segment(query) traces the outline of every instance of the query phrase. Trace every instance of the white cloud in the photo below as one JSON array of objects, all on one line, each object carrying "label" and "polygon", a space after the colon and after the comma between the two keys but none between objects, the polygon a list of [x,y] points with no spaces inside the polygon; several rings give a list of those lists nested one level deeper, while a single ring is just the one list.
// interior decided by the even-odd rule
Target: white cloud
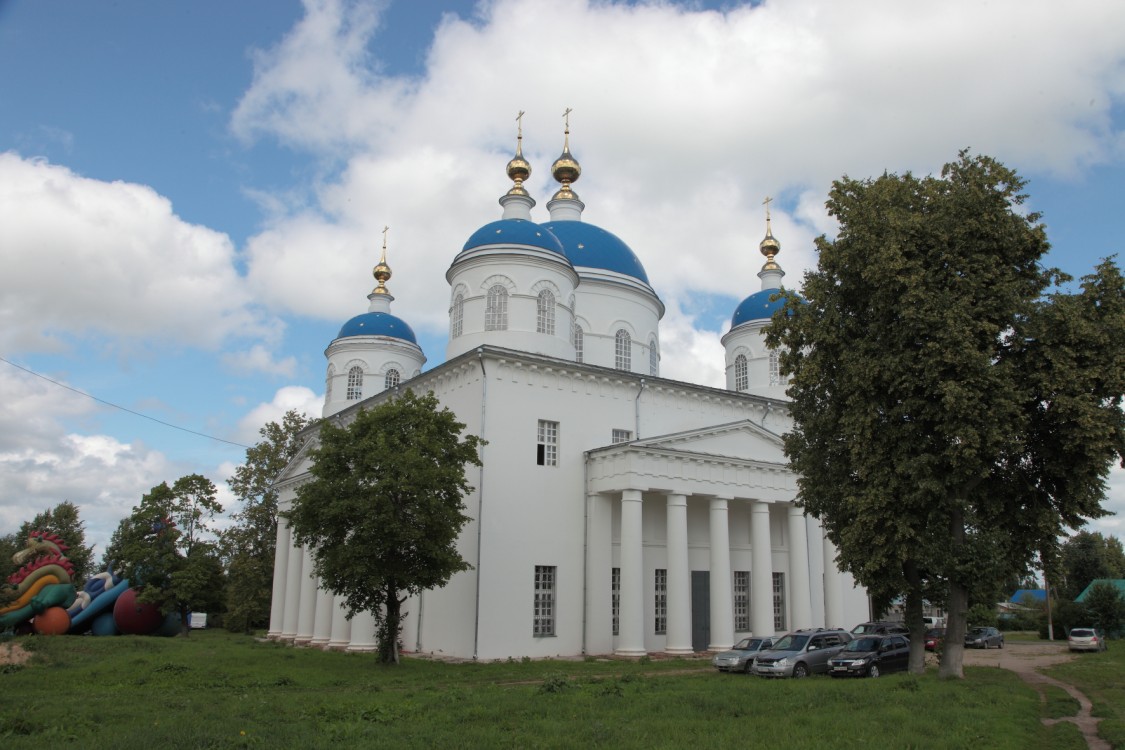
[{"label": "white cloud", "polygon": [[0,401],[0,533],[11,533],[36,514],[67,500],[77,505],[87,530],[87,542],[97,544],[99,556],[118,524],[149,489],[163,479],[191,472],[185,466],[178,466],[162,454],[139,443],[127,444],[107,435],[81,434],[63,429],[61,420],[93,415],[101,408],[88,400],[23,373],[14,373],[7,368],[0,370],[0,391],[6,395]]},{"label": "white cloud", "polygon": [[308,388],[300,386],[287,386],[277,390],[270,402],[260,404],[249,411],[239,422],[237,437],[238,441],[252,446],[261,440],[260,429],[270,422],[280,422],[287,411],[294,410],[311,418],[320,418],[324,399],[323,394],[317,394]]},{"label": "white cloud", "polygon": [[[306,16],[276,47],[255,55],[255,77],[232,119],[232,128],[246,139],[270,137],[323,158],[327,176],[312,186],[314,204],[295,210],[275,202],[271,226],[247,243],[248,278],[258,298],[270,300],[277,311],[341,320],[365,309],[382,226],[389,223],[394,311],[420,330],[438,333],[447,327],[448,291],[442,275],[472,229],[500,216],[495,201],[510,186],[502,170],[514,147],[514,113],[526,109],[524,148],[534,170],[527,187],[540,202],[532,214],[543,221],[553,185],[548,168],[561,149],[561,109],[573,106],[571,147],[586,171],[575,188],[587,204],[585,219],[612,230],[634,248],[670,310],[690,310],[693,295],[718,293],[737,299],[757,290],[765,195],[779,197],[772,212],[787,284],[794,287],[814,260],[812,237],[835,228],[822,206],[832,178],[937,169],[967,145],[1026,172],[1065,174],[1121,155],[1109,113],[1125,96],[1125,4],[1078,1],[1062,15],[1054,7],[1011,0],[983,5],[966,0],[929,6],[880,0],[842,4],[819,0],[781,0],[719,13],[668,3],[615,4],[582,0],[496,0],[478,3],[472,17],[445,16],[430,45],[425,74],[414,79],[381,74],[380,41],[395,30],[380,27],[376,4],[306,0]],[[666,318],[663,372],[677,372],[673,343],[719,336],[723,331],[680,330],[685,321]]]},{"label": "white cloud", "polygon": [[290,356],[278,360],[264,345],[256,344],[249,349],[223,354],[222,359],[225,365],[237,372],[246,373],[254,373],[258,372],[292,378],[295,372],[296,366],[296,358]]},{"label": "white cloud", "polygon": [[156,342],[213,348],[235,336],[275,340],[280,324],[259,314],[234,266],[234,249],[227,235],[186,222],[174,214],[170,202],[147,186],[121,182],[109,183],[82,177],[66,168],[8,152],[0,154],[0,254],[5,272],[0,276],[0,345],[12,351],[42,351],[62,348],[77,337],[100,336],[124,346]]}]

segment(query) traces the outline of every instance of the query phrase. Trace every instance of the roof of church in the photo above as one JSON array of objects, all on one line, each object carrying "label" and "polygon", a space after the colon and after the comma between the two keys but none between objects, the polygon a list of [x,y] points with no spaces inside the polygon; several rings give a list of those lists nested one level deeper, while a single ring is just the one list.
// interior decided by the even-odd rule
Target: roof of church
[{"label": "roof of church", "polygon": [[783,308],[785,301],[783,297],[771,302],[772,295],[778,294],[781,290],[775,288],[762,290],[747,297],[736,309],[732,317],[731,325],[732,329],[744,323],[755,320],[768,319],[778,310]]},{"label": "roof of church", "polygon": [[575,267],[586,267],[612,271],[638,279],[648,285],[649,280],[642,264],[635,254],[622,240],[612,233],[597,226],[583,221],[563,220],[542,224],[560,240],[567,256]]},{"label": "roof of church", "polygon": [[384,336],[401,339],[417,345],[417,340],[411,327],[401,319],[394,315],[384,312],[368,312],[353,317],[343,325],[336,339],[358,336]]},{"label": "roof of church", "polygon": [[534,222],[523,219],[502,219],[485,225],[474,232],[463,247],[462,252],[478,247],[495,244],[523,245],[544,249],[567,257],[563,245],[555,235]]}]

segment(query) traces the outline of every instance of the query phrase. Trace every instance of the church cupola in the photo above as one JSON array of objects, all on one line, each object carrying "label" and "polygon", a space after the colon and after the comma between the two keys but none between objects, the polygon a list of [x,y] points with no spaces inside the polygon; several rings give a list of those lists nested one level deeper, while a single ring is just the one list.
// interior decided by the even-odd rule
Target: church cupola
[{"label": "church cupola", "polygon": [[734,391],[749,392],[776,398],[784,398],[787,385],[779,375],[777,351],[765,347],[765,328],[770,324],[773,314],[784,306],[784,299],[773,299],[781,288],[785,273],[775,259],[782,249],[780,243],[772,234],[769,204],[773,199],[767,197],[764,202],[766,209],[766,233],[758,248],[766,260],[758,275],[761,282],[761,290],[745,298],[737,307],[732,317],[731,328],[722,340],[726,355],[727,388]]},{"label": "church cupola", "polygon": [[501,219],[485,225],[471,235],[453,261],[446,275],[451,288],[450,307],[450,333],[445,357],[450,359],[482,345],[491,345],[567,359],[574,359],[574,347],[571,335],[573,324],[573,298],[578,277],[559,240],[550,230],[533,222],[530,212],[535,203],[524,186],[532,168],[522,154],[522,110],[517,117],[517,143],[515,156],[507,163],[506,172],[513,185],[499,200],[504,212]]},{"label": "church cupola", "polygon": [[381,259],[372,271],[377,285],[368,296],[369,304],[368,312],[354,317],[346,322],[325,352],[328,363],[323,417],[330,416],[365,398],[397,385],[419,374],[426,360],[412,329],[405,321],[390,313],[390,306],[394,299],[386,285],[393,273],[386,261],[388,227],[384,227]]},{"label": "church cupola", "polygon": [[561,185],[547,205],[551,221],[570,220],[580,220],[584,205],[570,186],[581,177],[581,166],[571,153],[569,146],[569,114],[573,111],[568,107],[564,113],[565,126],[564,131],[564,144],[562,153],[552,165],[552,175]]}]

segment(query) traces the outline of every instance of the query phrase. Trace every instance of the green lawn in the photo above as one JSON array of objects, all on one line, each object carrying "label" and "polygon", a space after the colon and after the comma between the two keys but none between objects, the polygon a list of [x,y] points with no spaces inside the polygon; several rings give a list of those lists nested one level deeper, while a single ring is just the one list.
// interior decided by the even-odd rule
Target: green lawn
[{"label": "green lawn", "polygon": [[[627,748],[754,747],[774,748],[1082,748],[1066,725],[1045,729],[1038,719],[1046,713],[1036,693],[1009,672],[992,668],[967,669],[966,681],[942,682],[931,673],[919,679],[899,674],[874,680],[836,681],[823,677],[775,682],[747,676],[719,674],[702,660],[512,662],[488,664],[449,664],[411,658],[394,668],[378,667],[372,657],[292,648],[208,630],[185,639],[69,637],[16,639],[36,653],[28,666],[0,668],[0,748],[110,747],[115,748],[331,748],[350,747]],[[1106,685],[1104,710],[1120,717],[1123,696]]]},{"label": "green lawn", "polygon": [[1046,670],[1046,674],[1074,685],[1090,699],[1093,705],[1093,715],[1102,718],[1099,727],[1099,735],[1115,748],[1125,748],[1125,641],[1117,640],[1110,642],[1109,650],[1101,653],[1080,653],[1075,660]]}]

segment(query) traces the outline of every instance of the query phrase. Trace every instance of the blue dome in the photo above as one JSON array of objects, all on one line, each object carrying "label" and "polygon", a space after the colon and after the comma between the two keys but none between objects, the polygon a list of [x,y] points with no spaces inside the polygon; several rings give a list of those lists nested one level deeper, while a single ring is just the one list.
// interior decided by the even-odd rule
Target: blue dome
[{"label": "blue dome", "polygon": [[599,227],[582,221],[566,220],[547,223],[542,225],[559,239],[565,249],[565,253],[575,267],[581,266],[612,271],[638,279],[648,285],[649,280],[642,264],[630,248],[617,236]]},{"label": "blue dome", "polygon": [[485,245],[502,244],[531,246],[557,253],[566,257],[563,246],[553,234],[534,222],[522,219],[506,219],[492,222],[478,229],[468,240],[463,247],[462,252]]},{"label": "blue dome", "polygon": [[404,340],[416,345],[417,341],[414,333],[409,325],[399,318],[389,313],[381,312],[368,312],[354,317],[345,323],[340,330],[337,339],[356,336],[386,336]]},{"label": "blue dome", "polygon": [[736,309],[732,318],[731,325],[732,329],[746,322],[771,318],[774,312],[784,307],[785,302],[784,298],[780,298],[775,301],[771,301],[771,297],[781,291],[780,289],[766,289],[748,296]]}]

